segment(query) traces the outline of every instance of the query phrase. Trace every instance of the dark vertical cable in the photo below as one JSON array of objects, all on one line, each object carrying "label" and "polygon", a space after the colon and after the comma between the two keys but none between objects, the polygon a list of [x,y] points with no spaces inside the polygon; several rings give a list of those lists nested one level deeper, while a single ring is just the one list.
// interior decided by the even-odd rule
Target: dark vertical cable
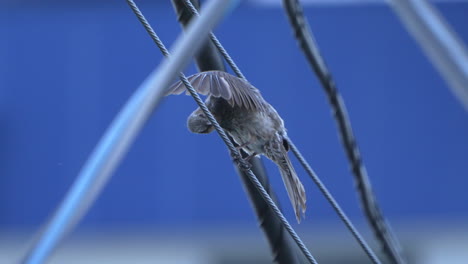
[{"label": "dark vertical cable", "polygon": [[[249,179],[247,174],[243,170],[236,166],[239,175],[244,185],[244,188],[248,195],[258,219],[259,224],[265,235],[269,244],[275,262],[281,264],[293,264],[298,263],[297,252],[297,248],[291,244],[290,236],[285,232],[284,228],[279,220],[265,202]],[[208,40],[204,45],[196,56],[195,60],[200,71],[208,71],[213,70],[226,71],[222,58],[212,41]],[[253,171],[257,178],[262,184],[274,202],[279,205],[275,194],[269,183],[268,177],[265,170],[261,159],[257,158],[253,158],[250,162]],[[192,11],[188,10],[183,0],[172,0],[173,5],[177,15],[178,20],[185,29],[193,15]],[[192,3],[198,10],[199,6],[198,0],[191,0]]]},{"label": "dark vertical cable", "polygon": [[302,8],[298,0],[283,0],[283,4],[300,46],[312,68],[319,79],[325,91],[336,120],[340,136],[354,176],[356,186],[364,213],[377,239],[381,244],[383,251],[392,263],[406,263],[405,259],[403,258],[399,244],[382,214],[381,210],[378,205],[373,191],[355,139],[345,105],[342,98],[337,89],[331,75],[326,66],[321,56],[317,45],[314,39],[307,21],[303,14]]}]

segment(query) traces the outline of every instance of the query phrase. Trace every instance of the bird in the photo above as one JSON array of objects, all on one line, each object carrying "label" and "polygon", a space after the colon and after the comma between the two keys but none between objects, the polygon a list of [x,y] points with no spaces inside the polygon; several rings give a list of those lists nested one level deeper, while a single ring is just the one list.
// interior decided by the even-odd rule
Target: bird
[{"label": "bird", "polygon": [[[295,213],[296,218],[299,224],[306,211],[306,195],[305,190],[288,156],[289,146],[284,122],[275,109],[262,96],[259,90],[247,81],[222,71],[205,71],[189,76],[187,79],[198,93],[207,96],[205,104],[222,128],[230,135],[237,145],[238,149],[244,150],[248,155],[245,160],[250,160],[253,156],[263,155],[275,163],[278,167]],[[212,132],[214,128],[201,109],[199,107],[188,116],[187,127],[192,133],[205,134]],[[167,89],[165,95],[178,95],[184,92],[189,95],[183,82],[178,81]]]}]

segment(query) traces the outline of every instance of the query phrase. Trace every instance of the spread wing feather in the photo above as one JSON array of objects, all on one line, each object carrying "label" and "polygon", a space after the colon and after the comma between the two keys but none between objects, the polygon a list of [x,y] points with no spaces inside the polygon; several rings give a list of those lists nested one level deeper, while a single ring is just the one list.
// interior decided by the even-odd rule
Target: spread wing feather
[{"label": "spread wing feather", "polygon": [[[246,81],[222,71],[207,71],[195,74],[188,77],[189,81],[197,92],[204,95],[210,95],[217,98],[223,98],[232,106],[236,105],[251,110],[265,111],[265,104],[259,90]],[[166,91],[166,95],[174,94],[178,95],[187,89],[181,81],[179,81],[173,85]]]}]

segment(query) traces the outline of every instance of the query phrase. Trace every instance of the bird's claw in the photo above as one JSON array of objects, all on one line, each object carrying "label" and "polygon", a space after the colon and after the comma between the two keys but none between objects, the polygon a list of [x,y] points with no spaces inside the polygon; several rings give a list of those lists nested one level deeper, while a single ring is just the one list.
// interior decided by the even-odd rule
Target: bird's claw
[{"label": "bird's claw", "polygon": [[239,163],[238,162],[239,167],[245,171],[249,170],[253,167],[252,166],[249,162],[246,162],[245,160],[243,161]]},{"label": "bird's claw", "polygon": [[252,166],[249,162],[252,156],[250,154],[248,157],[244,158],[239,154],[241,153],[232,153],[231,155],[233,160],[239,167],[240,168],[245,171],[248,170],[250,170]]}]

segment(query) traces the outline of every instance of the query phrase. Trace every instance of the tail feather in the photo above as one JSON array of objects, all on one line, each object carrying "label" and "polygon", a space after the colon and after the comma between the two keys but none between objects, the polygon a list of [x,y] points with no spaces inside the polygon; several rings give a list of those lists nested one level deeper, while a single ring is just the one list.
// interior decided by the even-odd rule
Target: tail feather
[{"label": "tail feather", "polygon": [[287,155],[286,151],[283,151],[281,156],[274,160],[278,166],[289,197],[294,209],[297,220],[300,223],[302,215],[304,215],[306,210],[306,197],[305,190],[292,165]]},{"label": "tail feather", "polygon": [[299,223],[306,210],[306,195],[304,187],[297,175],[293,166],[288,156],[287,152],[289,148],[286,140],[285,142],[283,135],[277,133],[275,137],[264,145],[264,155],[277,164],[289,197],[295,212],[296,218]]}]

